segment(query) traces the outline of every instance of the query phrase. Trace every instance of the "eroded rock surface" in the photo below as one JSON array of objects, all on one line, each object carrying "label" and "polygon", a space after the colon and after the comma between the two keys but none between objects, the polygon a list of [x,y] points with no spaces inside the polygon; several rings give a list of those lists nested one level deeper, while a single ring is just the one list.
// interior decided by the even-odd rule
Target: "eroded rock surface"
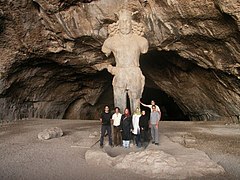
[{"label": "eroded rock surface", "polygon": [[0,119],[7,119],[11,120],[29,117],[48,118],[97,118],[102,104],[113,104],[111,84],[112,77],[107,71],[99,72],[96,67],[101,63],[115,64],[112,56],[106,58],[100,49],[107,36],[107,26],[117,20],[115,12],[123,7],[135,12],[134,20],[145,25],[146,37],[150,44],[150,52],[141,58],[141,68],[146,78],[146,87],[161,89],[174,99],[183,112],[193,120],[209,120],[226,118],[236,121],[240,120],[240,38],[240,2],[236,0],[199,0],[193,1],[167,0],[157,1],[153,0],[143,1],[130,0],[123,4],[124,0],[69,1],[65,0],[30,0],[12,1],[2,0],[0,6]]},{"label": "eroded rock surface", "polygon": [[44,130],[38,134],[38,139],[43,140],[48,140],[53,138],[57,138],[63,136],[63,132],[61,128],[57,127],[53,127],[55,128],[49,128]]},{"label": "eroded rock surface", "polygon": [[163,151],[153,150],[149,150],[137,152],[133,152],[126,155],[122,155],[115,157],[111,157],[102,151],[88,150],[85,155],[86,160],[89,164],[93,165],[106,166],[113,167],[119,169],[126,169],[135,172],[135,173],[144,175],[148,177],[157,178],[170,179],[178,177],[178,179],[184,179],[192,177],[199,177],[216,174],[217,175],[222,174],[226,171],[219,165],[212,161],[205,153],[201,152],[197,152],[190,154],[186,155],[176,156],[166,153]]}]

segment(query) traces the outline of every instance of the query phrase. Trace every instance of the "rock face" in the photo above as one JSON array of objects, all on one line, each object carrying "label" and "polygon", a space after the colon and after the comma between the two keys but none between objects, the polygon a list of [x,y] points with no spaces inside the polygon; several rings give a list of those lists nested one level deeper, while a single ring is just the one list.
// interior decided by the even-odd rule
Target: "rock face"
[{"label": "rock face", "polygon": [[112,56],[106,58],[100,49],[107,36],[107,26],[117,20],[115,13],[123,7],[135,13],[134,20],[145,25],[146,37],[150,44],[150,49],[149,53],[141,57],[141,68],[146,78],[146,87],[159,89],[167,93],[191,120],[212,120],[225,118],[236,121],[240,118],[240,5],[240,1],[220,0],[199,0],[193,1],[167,0],[157,1],[153,0],[143,1],[130,0],[126,2],[122,0],[98,0],[92,1],[68,0],[30,0],[12,1],[2,0],[0,6],[0,119],[16,119],[29,117],[48,118],[97,118],[103,104],[113,104],[111,84],[112,76],[106,71],[99,72],[95,66],[104,63],[115,63]]}]

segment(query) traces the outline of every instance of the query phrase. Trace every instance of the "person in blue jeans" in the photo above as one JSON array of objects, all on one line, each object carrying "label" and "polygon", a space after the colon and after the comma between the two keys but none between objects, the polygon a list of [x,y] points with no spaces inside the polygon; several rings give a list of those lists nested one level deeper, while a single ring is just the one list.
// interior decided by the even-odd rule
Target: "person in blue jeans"
[{"label": "person in blue jeans", "polygon": [[103,148],[104,137],[107,130],[107,134],[109,138],[109,144],[112,148],[113,144],[112,146],[112,138],[111,125],[111,121],[112,115],[109,110],[109,107],[107,106],[105,106],[104,111],[101,115],[100,119],[101,125],[102,123],[101,130],[100,145],[101,148]]}]

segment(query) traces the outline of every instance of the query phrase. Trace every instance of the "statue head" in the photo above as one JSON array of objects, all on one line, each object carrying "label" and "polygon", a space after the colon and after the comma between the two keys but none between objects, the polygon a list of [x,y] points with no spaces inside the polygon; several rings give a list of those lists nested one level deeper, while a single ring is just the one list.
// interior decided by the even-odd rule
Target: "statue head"
[{"label": "statue head", "polygon": [[141,23],[135,22],[132,18],[133,13],[132,12],[125,9],[123,9],[119,11],[118,16],[119,20],[115,23],[113,23],[108,26],[108,30],[109,36],[113,36],[117,34],[121,34],[125,35],[130,33],[135,34],[139,36],[143,36],[144,34],[144,25]]},{"label": "statue head", "polygon": [[119,29],[120,33],[121,33],[125,35],[131,33],[132,29],[132,12],[129,11],[125,9],[123,9],[119,11]]}]

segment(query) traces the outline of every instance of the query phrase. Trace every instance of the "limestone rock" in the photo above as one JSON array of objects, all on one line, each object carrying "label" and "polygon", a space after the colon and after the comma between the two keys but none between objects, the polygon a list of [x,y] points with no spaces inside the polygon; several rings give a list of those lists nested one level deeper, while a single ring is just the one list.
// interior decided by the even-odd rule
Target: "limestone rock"
[{"label": "limestone rock", "polygon": [[43,140],[48,140],[53,138],[57,138],[63,136],[63,132],[61,128],[56,127],[52,128],[46,129],[39,133],[38,135],[38,139]]},{"label": "limestone rock", "polygon": [[94,132],[89,135],[89,138],[94,138],[98,136],[99,135],[97,131]]},{"label": "limestone rock", "polygon": [[85,158],[88,163],[92,165],[106,165],[110,167],[111,167],[112,161],[111,162],[111,157],[109,156],[105,153],[101,151],[88,150],[85,154]]},{"label": "limestone rock", "polygon": [[93,150],[88,150],[85,155],[85,159],[89,164],[103,166],[108,166],[113,167],[119,169],[124,169],[153,178],[173,179],[172,178],[184,179],[192,177],[200,177],[208,175],[217,175],[222,174],[226,171],[219,165],[212,161],[205,153],[201,152],[195,152],[195,154],[182,155],[176,156],[163,152],[165,151],[152,150],[148,150],[137,152],[132,152],[126,155],[122,155],[115,157],[110,157],[105,153],[101,151]]},{"label": "limestone rock", "polygon": [[239,1],[221,0],[216,1],[210,0],[183,1],[179,0],[146,1],[124,0],[79,1],[55,0],[48,1],[42,0],[31,1],[24,0],[20,1],[0,1],[0,8],[0,119],[9,120],[28,118],[50,118],[97,119],[102,107],[106,104],[113,105],[112,89],[111,88],[112,77],[107,71],[99,71],[105,63],[115,65],[113,56],[105,57],[101,50],[104,40],[108,37],[107,26],[117,21],[115,13],[124,6],[135,13],[133,17],[135,21],[143,24],[146,33],[144,37],[149,41],[150,51],[140,59],[141,69],[146,79],[145,88],[153,88],[162,90],[173,99],[186,116],[193,120],[218,120],[225,119],[238,122],[240,115],[240,70]]}]

